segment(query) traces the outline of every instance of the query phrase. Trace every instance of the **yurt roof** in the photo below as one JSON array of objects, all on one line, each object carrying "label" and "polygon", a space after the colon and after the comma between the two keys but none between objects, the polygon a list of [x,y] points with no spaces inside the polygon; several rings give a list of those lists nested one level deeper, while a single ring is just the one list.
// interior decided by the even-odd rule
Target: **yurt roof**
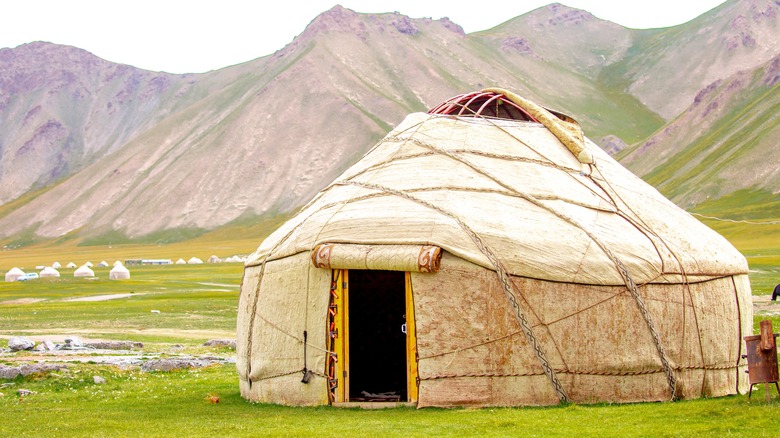
[{"label": "yurt roof", "polygon": [[54,276],[59,277],[60,275],[58,271],[53,267],[44,267],[44,269],[40,272],[40,276]]},{"label": "yurt roof", "polygon": [[113,273],[124,272],[128,272],[129,274],[129,270],[124,266],[120,264],[115,266],[108,272]]},{"label": "yurt roof", "polygon": [[[439,110],[440,114],[412,113],[354,165],[323,190],[293,218],[270,235],[246,262],[247,267],[310,250],[320,243],[347,243],[377,245],[436,245],[457,256],[487,268],[530,278],[586,284],[625,284],[627,271],[635,283],[691,281],[747,272],[747,261],[729,242],[660,194],[657,190],[630,172],[581,134],[572,119],[557,113],[535,114],[531,120],[514,120],[458,115]],[[549,127],[535,121],[554,114],[567,123],[562,127]],[[561,138],[572,133],[581,150],[574,150]]]},{"label": "yurt roof", "polygon": [[19,268],[18,267],[14,267],[5,273],[7,274],[5,275],[25,275],[25,272]]},{"label": "yurt roof", "polygon": [[186,262],[189,264],[201,264],[203,263],[202,260],[196,257],[192,257]]},{"label": "yurt roof", "polygon": [[87,265],[83,265],[74,271],[74,276],[94,276],[94,271],[90,269]]}]

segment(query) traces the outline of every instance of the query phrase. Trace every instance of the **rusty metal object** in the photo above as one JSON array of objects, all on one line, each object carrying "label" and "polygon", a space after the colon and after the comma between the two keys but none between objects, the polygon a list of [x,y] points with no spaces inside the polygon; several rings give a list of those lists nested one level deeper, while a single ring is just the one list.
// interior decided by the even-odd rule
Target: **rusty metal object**
[{"label": "rusty metal object", "polygon": [[778,367],[776,341],[778,334],[772,332],[772,326],[769,320],[760,321],[760,334],[744,337],[747,348],[747,354],[742,356],[748,361],[748,372],[750,385],[749,398],[752,393],[753,384],[766,383],[766,398],[769,402],[769,384],[774,383],[780,395],[780,385],[778,385]]}]

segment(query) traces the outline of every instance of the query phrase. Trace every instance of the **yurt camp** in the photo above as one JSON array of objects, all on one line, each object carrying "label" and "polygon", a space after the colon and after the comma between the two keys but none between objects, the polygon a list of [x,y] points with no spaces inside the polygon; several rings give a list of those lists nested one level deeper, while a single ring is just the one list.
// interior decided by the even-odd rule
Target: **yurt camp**
[{"label": "yurt camp", "polygon": [[121,263],[116,265],[110,270],[109,275],[109,280],[115,280],[130,279],[130,271],[124,266]]},{"label": "yurt camp", "polygon": [[5,282],[11,282],[18,281],[20,277],[21,278],[25,276],[25,272],[19,268],[15,267],[6,272],[5,277]]},{"label": "yurt camp", "polygon": [[60,274],[58,270],[53,267],[44,267],[42,271],[38,274],[42,278],[59,278]]},{"label": "yurt camp", "polygon": [[262,243],[245,263],[237,323],[237,366],[242,396],[253,401],[300,405],[400,402],[420,406],[506,406],[575,403],[659,401],[728,395],[747,390],[744,336],[752,334],[752,304],[746,259],[728,242],[616,162],[584,136],[573,118],[541,107],[507,90],[490,89],[454,97],[426,113],[413,113]]},{"label": "yurt camp", "polygon": [[94,277],[94,271],[89,267],[85,264],[80,267],[74,271],[74,277]]}]

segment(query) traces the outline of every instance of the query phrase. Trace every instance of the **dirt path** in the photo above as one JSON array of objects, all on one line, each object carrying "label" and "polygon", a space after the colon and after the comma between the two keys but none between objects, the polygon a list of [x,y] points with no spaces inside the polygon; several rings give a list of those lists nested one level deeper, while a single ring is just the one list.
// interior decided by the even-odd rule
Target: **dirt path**
[{"label": "dirt path", "polygon": [[77,301],[95,302],[100,301],[105,301],[124,298],[135,296],[145,295],[145,293],[124,293],[122,294],[117,294],[103,295],[84,297],[63,299],[62,301],[72,302]]}]

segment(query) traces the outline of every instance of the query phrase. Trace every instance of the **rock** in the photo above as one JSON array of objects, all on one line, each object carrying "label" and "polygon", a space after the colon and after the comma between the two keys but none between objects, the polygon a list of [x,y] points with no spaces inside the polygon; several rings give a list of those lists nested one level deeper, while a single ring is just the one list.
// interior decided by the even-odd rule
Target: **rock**
[{"label": "rock", "polygon": [[7,379],[9,380],[14,379],[22,373],[18,367],[12,367],[0,364],[0,379]]},{"label": "rock", "polygon": [[205,360],[190,358],[183,358],[179,359],[158,359],[150,360],[141,365],[141,371],[169,371],[192,368],[202,368],[214,364],[216,361]]},{"label": "rock", "polygon": [[74,336],[74,337],[65,338],[64,342],[65,342],[66,345],[69,345],[73,347],[80,347],[82,346],[82,342],[79,338]]},{"label": "rock", "polygon": [[44,340],[42,343],[45,347],[47,350],[51,351],[55,350],[56,346],[52,341],[48,340]]},{"label": "rock", "polygon": [[93,376],[93,380],[95,384],[105,384],[106,382],[106,380],[100,376]]},{"label": "rock", "polygon": [[95,342],[85,343],[84,346],[88,348],[100,349],[113,350],[124,350],[139,349],[143,349],[144,345],[140,342],[124,341],[101,341],[99,342]]},{"label": "rock", "polygon": [[35,394],[33,391],[25,389],[19,389],[18,388],[17,393],[19,396],[25,396]]},{"label": "rock", "polygon": [[236,349],[236,339],[214,339],[206,341],[203,345],[209,347],[228,347],[234,350]]},{"label": "rock", "polygon": [[34,342],[26,338],[22,337],[11,337],[8,342],[8,347],[13,351],[31,350],[35,346]]},{"label": "rock", "polygon": [[151,310],[151,313],[158,313],[156,314],[162,313],[158,310]]},{"label": "rock", "polygon": [[20,372],[22,376],[27,376],[31,374],[40,373],[45,373],[53,371],[57,371],[68,368],[66,364],[56,363],[38,363],[34,364],[26,364],[19,367]]}]

